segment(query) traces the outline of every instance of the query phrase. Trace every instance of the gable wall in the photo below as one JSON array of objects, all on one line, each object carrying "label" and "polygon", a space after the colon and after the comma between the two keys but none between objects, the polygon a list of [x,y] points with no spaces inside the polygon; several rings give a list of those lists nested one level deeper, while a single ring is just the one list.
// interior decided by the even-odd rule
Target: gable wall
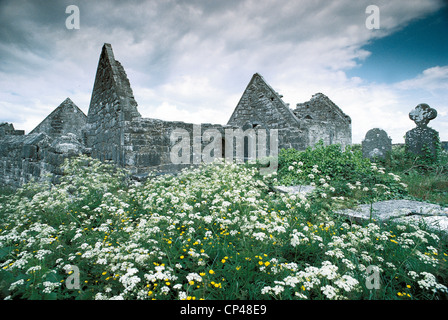
[{"label": "gable wall", "polygon": [[[304,119],[299,105],[293,112],[258,73],[253,76],[227,124],[200,124],[199,137],[193,138],[194,133],[198,133],[198,125],[176,121],[166,121],[141,117],[128,78],[122,65],[115,59],[110,44],[104,44],[99,60],[87,118],[68,98],[63,103],[27,136],[13,137],[21,132],[3,124],[0,129],[0,173],[4,173],[0,179],[0,183],[7,183],[19,185],[34,176],[38,177],[47,172],[58,173],[57,167],[66,157],[81,153],[89,154],[101,160],[111,160],[136,175],[143,175],[150,171],[175,172],[186,166],[199,164],[203,149],[211,143],[202,139],[202,134],[209,129],[216,129],[220,134],[221,146],[227,149],[224,154],[231,159],[236,159],[236,140],[230,141],[226,133],[226,129],[253,129],[257,133],[259,129],[267,129],[267,140],[269,140],[273,129],[278,130],[278,148],[294,148],[300,151],[322,139],[326,144],[339,143],[346,145],[351,144],[351,131],[350,118],[344,115],[340,109],[330,101],[324,106],[331,111],[334,118],[330,119],[322,107],[316,108],[312,120]],[[178,141],[171,141],[171,133],[176,129],[181,129],[187,132],[189,141],[189,161],[179,164],[173,163],[169,153]],[[271,155],[268,142],[266,141],[267,156]],[[260,149],[259,140],[257,135],[257,156]],[[244,157],[249,157],[248,150],[246,145]],[[224,150],[215,150],[222,155]]]},{"label": "gable wall", "polygon": [[268,85],[260,75],[255,74],[243,94],[231,117],[228,122],[229,125],[242,127],[248,123],[255,125],[258,124],[267,129],[278,129],[279,149],[284,148],[295,148],[302,151],[308,144],[308,135],[305,129],[300,127],[300,123],[293,113],[281,99],[277,93]]},{"label": "gable wall", "polygon": [[82,131],[85,127],[87,122],[87,116],[68,98],[55,109],[55,110],[30,132],[30,134],[43,132],[54,138],[71,133],[75,135],[81,140],[83,136]]},{"label": "gable wall", "polygon": [[92,148],[92,156],[101,160],[111,160],[121,166],[124,165],[125,158],[123,146],[124,144],[124,130],[127,121],[141,117],[137,109],[137,104],[133,96],[129,81],[123,68],[119,62],[115,60],[110,44],[104,44],[99,61],[88,114],[87,126],[85,133],[85,142],[88,148]]}]

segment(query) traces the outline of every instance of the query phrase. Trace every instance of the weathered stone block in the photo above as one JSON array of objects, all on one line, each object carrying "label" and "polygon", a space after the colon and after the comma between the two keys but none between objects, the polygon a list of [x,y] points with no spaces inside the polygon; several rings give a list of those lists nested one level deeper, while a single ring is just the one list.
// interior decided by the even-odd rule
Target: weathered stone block
[{"label": "weathered stone block", "polygon": [[370,130],[366,134],[365,138],[362,142],[362,152],[364,157],[372,159],[377,158],[385,158],[390,151],[391,153],[392,147],[392,143],[391,139],[383,129],[375,128]]},{"label": "weathered stone block", "polygon": [[157,153],[144,153],[142,154],[138,154],[137,157],[136,165],[139,166],[147,167],[160,165],[161,161],[160,160],[160,155]]},{"label": "weathered stone block", "polygon": [[431,128],[427,127],[418,127],[411,130],[406,133],[405,140],[407,151],[415,154],[424,155],[424,146],[431,154],[436,155],[436,143],[439,139],[439,133],[435,130]]},{"label": "weathered stone block", "polygon": [[437,111],[426,104],[419,104],[416,108],[412,110],[409,114],[410,119],[414,121],[417,127],[407,132],[405,136],[405,140],[407,151],[416,154],[420,155],[424,155],[425,151],[424,148],[433,155],[436,155],[439,139],[439,133],[435,130],[427,126],[429,121],[437,117]]},{"label": "weathered stone block", "polygon": [[33,145],[24,145],[22,148],[22,158],[31,159],[36,159],[37,161],[37,154],[38,156],[37,150],[38,150],[37,146]]}]

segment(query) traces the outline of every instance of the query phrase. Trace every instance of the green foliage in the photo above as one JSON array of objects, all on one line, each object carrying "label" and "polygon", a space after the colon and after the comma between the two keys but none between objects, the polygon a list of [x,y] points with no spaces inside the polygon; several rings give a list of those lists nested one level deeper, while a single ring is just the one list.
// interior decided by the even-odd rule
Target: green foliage
[{"label": "green foliage", "polygon": [[[329,176],[333,180],[343,180],[349,182],[353,182],[358,181],[363,178],[369,176],[370,172],[370,161],[362,157],[359,151],[353,152],[349,147],[344,152],[339,145],[324,146],[322,139],[313,147],[309,147],[303,152],[292,149],[284,149],[280,151],[279,160],[279,176],[285,176],[283,180],[291,179],[291,182],[312,182],[308,176],[312,171],[313,167],[317,165],[323,175]],[[302,171],[300,174],[290,173],[289,167],[294,162],[303,162]]]},{"label": "green foliage", "polygon": [[[124,172],[107,163],[85,157],[66,161],[60,184],[28,184],[15,193],[3,196],[0,208],[0,296],[9,299],[283,299],[438,299],[447,297],[447,272],[448,246],[436,233],[428,231],[424,225],[379,225],[372,223],[365,225],[350,224],[328,213],[335,200],[322,196],[323,188],[315,196],[291,195],[271,192],[269,187],[276,175],[260,177],[256,166],[216,163],[182,171],[176,176],[151,177],[144,185],[124,180]],[[381,289],[369,289],[366,284],[369,275],[365,270],[370,264],[380,268]],[[80,287],[73,289],[67,287],[72,266],[79,267]],[[351,171],[332,169],[324,174],[334,173],[330,181],[339,181]],[[308,168],[318,177],[323,177],[312,165]],[[315,161],[322,161],[317,155],[308,155]],[[364,168],[359,158],[357,166]],[[334,155],[341,151],[331,149]],[[320,158],[326,154],[320,149]]]},{"label": "green foliage", "polygon": [[360,150],[353,150],[350,146],[344,150],[338,145],[325,146],[322,140],[313,147],[309,147],[304,151],[298,151],[294,149],[281,150],[279,156],[279,166],[277,183],[283,185],[313,184],[317,186],[326,186],[327,193],[336,196],[343,196],[365,202],[382,199],[389,199],[395,197],[400,197],[406,194],[406,186],[400,182],[400,177],[391,173],[387,174],[384,167],[378,167],[375,163],[371,163],[369,159],[363,157]]},{"label": "green foliage", "polygon": [[393,146],[390,158],[379,163],[387,168],[387,170],[399,175],[404,183],[408,185],[408,192],[410,196],[416,199],[437,203],[446,206],[448,205],[448,153],[441,150],[437,157],[437,162],[424,157],[408,153],[404,145],[401,146]]}]

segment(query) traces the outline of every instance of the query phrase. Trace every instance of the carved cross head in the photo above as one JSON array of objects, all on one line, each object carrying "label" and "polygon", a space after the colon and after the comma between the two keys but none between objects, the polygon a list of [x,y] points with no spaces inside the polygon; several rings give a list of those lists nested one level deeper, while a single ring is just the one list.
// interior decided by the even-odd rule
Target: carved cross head
[{"label": "carved cross head", "polygon": [[437,117],[437,111],[426,104],[422,103],[418,105],[409,113],[409,118],[415,122],[418,128],[419,127],[426,127],[430,120],[432,120]]}]

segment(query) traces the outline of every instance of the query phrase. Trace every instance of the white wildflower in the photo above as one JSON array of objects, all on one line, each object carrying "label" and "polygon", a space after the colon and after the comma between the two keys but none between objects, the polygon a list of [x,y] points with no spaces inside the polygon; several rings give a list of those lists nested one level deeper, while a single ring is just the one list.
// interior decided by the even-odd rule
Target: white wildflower
[{"label": "white wildflower", "polygon": [[334,282],[339,288],[343,289],[348,292],[355,288],[359,283],[356,279],[348,275],[343,275],[342,277],[338,279]]},{"label": "white wildflower", "polygon": [[321,287],[321,290],[325,296],[329,299],[332,299],[336,297],[337,295],[337,289],[329,285],[325,285],[327,286]]},{"label": "white wildflower", "polygon": [[264,240],[267,236],[266,234],[262,232],[257,232],[259,233],[253,233],[253,237],[254,236],[256,240]]}]

